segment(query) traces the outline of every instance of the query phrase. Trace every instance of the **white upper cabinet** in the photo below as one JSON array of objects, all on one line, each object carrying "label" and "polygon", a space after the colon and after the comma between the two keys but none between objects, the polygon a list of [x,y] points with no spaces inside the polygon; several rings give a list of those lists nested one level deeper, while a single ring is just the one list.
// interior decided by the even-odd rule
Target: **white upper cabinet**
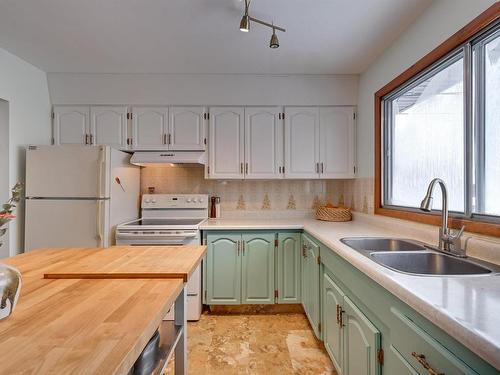
[{"label": "white upper cabinet", "polygon": [[91,117],[90,126],[90,135],[89,144],[100,145],[107,145],[119,148],[124,148],[127,144],[127,106],[92,106],[90,110]]},{"label": "white upper cabinet", "polygon": [[168,149],[168,107],[149,107],[137,106],[132,108],[132,144],[134,149],[153,150],[164,149]]},{"label": "white upper cabinet", "polygon": [[88,142],[89,120],[90,111],[88,106],[54,106],[53,111],[53,125],[54,143],[58,145],[71,144],[85,144]]},{"label": "white upper cabinet", "polygon": [[169,111],[170,115],[168,140],[169,142],[169,149],[174,150],[205,150],[205,126],[207,114],[206,107],[170,107]]},{"label": "white upper cabinet", "polygon": [[354,177],[355,155],[355,138],[354,107],[320,107],[320,178],[345,178]]},{"label": "white upper cabinet", "polygon": [[214,178],[228,179],[235,178],[244,178],[244,107],[210,107],[209,134],[209,165],[208,178]]},{"label": "white upper cabinet", "polygon": [[319,178],[319,111],[317,107],[285,107],[285,178]]},{"label": "white upper cabinet", "polygon": [[283,122],[281,119],[281,107],[250,107],[245,109],[245,179],[268,179],[283,178],[282,169],[283,171]]}]

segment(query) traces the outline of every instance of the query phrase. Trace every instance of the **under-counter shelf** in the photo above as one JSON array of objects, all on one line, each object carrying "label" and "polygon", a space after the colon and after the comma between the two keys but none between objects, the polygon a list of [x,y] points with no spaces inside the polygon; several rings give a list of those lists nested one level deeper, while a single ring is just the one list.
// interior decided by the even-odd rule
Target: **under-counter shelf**
[{"label": "under-counter shelf", "polygon": [[164,373],[171,357],[175,349],[184,330],[183,326],[179,325],[176,325],[174,321],[162,321],[162,322],[159,328],[160,336],[160,343],[158,357],[159,355],[159,361],[152,373],[152,375],[159,375]]}]

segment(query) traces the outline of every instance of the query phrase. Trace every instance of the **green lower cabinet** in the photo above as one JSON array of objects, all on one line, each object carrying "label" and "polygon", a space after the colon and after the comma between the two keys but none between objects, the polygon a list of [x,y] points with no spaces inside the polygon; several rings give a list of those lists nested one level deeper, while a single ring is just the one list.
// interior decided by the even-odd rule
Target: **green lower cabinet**
[{"label": "green lower cabinet", "polygon": [[296,233],[278,233],[277,262],[277,279],[278,303],[287,304],[298,304],[301,300],[301,248],[300,233],[294,232]]},{"label": "green lower cabinet", "polygon": [[347,375],[376,375],[380,373],[380,365],[377,359],[377,354],[380,348],[381,342],[381,337],[380,332],[356,306],[347,296],[344,296],[343,315],[341,320],[344,332],[344,362],[342,374]]},{"label": "green lower cabinet", "polygon": [[339,375],[342,375],[343,361],[343,332],[339,318],[339,310],[343,304],[344,293],[342,291],[326,272],[323,276],[322,297],[322,316],[324,317],[322,327],[324,345]]},{"label": "green lower cabinet", "polygon": [[320,248],[318,244],[305,235],[302,235],[302,242],[304,254],[302,258],[302,268],[303,272],[302,281],[302,303],[307,316],[315,334],[319,338],[321,337],[320,326],[320,292],[319,288],[320,282],[320,269],[319,260]]},{"label": "green lower cabinet", "polygon": [[241,235],[233,233],[223,234],[213,234],[209,233],[207,236],[207,244],[208,248],[207,252],[206,263],[207,277],[206,278],[207,304],[241,304],[241,260],[240,251]]},{"label": "green lower cabinet", "polygon": [[275,234],[269,233],[255,234],[242,234],[242,304],[274,304],[275,300],[274,273],[274,266]]}]

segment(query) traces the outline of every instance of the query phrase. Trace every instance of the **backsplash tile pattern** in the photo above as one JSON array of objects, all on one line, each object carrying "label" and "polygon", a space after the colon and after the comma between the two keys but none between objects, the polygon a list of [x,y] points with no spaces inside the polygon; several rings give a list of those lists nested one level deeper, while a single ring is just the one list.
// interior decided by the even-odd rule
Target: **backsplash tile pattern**
[{"label": "backsplash tile pattern", "polygon": [[221,196],[221,209],[222,213],[229,211],[260,211],[273,212],[290,210],[305,211],[311,211],[320,202],[324,202],[327,197],[327,182],[323,180],[268,180],[264,181],[250,180],[232,180],[224,181],[204,179],[204,167],[192,165],[175,166],[150,166],[141,168],[141,193],[147,193],[149,187],[154,187],[156,193],[198,193],[216,195]]},{"label": "backsplash tile pattern", "polygon": [[348,180],[329,180],[326,187],[327,193],[327,200],[336,205],[344,205],[351,208],[354,211],[372,214],[374,213],[374,179],[371,177],[367,178],[360,178]]}]

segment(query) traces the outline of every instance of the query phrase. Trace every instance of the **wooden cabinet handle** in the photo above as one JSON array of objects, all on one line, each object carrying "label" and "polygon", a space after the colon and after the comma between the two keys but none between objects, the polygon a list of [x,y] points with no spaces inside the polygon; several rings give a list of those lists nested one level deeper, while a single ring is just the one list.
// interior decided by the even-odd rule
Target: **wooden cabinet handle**
[{"label": "wooden cabinet handle", "polygon": [[342,314],[346,311],[342,310],[342,305],[337,304],[336,307],[337,320],[337,324],[341,327],[343,327],[343,316]]},{"label": "wooden cabinet handle", "polygon": [[426,358],[424,354],[419,354],[415,352],[412,352],[412,356],[421,364],[423,368],[427,370],[430,375],[445,375],[444,373],[438,372],[434,370],[426,360]]}]

